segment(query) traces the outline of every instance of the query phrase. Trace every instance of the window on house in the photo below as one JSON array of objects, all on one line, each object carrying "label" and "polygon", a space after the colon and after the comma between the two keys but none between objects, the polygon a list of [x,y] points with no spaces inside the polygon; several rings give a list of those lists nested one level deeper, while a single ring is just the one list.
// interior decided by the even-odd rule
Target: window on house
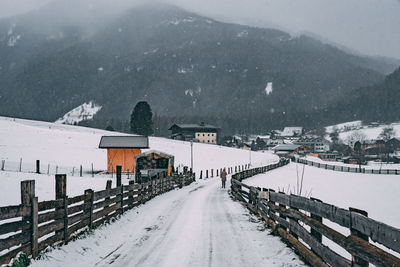
[{"label": "window on house", "polygon": [[203,135],[204,136],[205,136],[204,132]]},{"label": "window on house", "polygon": [[210,141],[211,140],[207,140],[209,144]]},{"label": "window on house", "polygon": [[210,134],[207,135],[210,136]]}]

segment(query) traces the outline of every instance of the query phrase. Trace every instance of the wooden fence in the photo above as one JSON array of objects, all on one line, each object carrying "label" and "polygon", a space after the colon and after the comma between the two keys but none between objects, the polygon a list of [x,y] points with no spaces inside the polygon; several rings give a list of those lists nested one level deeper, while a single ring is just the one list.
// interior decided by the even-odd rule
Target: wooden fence
[{"label": "wooden fence", "polygon": [[357,173],[378,174],[383,174],[400,175],[400,170],[394,169],[378,169],[380,170],[369,169],[357,167],[352,167],[335,165],[325,164],[317,162],[309,161],[304,159],[296,158],[296,162],[315,167],[320,168],[337,171],[346,172]]},{"label": "wooden fence", "polygon": [[[369,240],[380,244],[393,251],[400,253],[400,230],[369,218],[367,212],[352,208],[346,210],[323,202],[314,198],[307,198],[295,195],[289,195],[269,189],[252,187],[241,182],[242,179],[250,177],[249,172],[255,174],[276,168],[276,164],[272,165],[235,174],[231,182],[231,193],[237,200],[241,201],[254,213],[260,216],[272,229],[274,233],[279,235],[287,242],[312,266],[368,266],[370,262],[376,266],[400,266],[400,260],[396,254],[380,248],[373,244]],[[322,243],[322,236],[326,237],[344,249],[352,255],[352,260],[347,259]],[[324,224],[323,218],[344,228],[351,234],[347,236]]]},{"label": "wooden fence", "polygon": [[39,252],[51,245],[58,243],[66,243],[83,230],[95,228],[111,218],[121,214],[130,209],[141,204],[158,195],[178,187],[188,185],[195,180],[194,174],[189,173],[185,174],[176,174],[170,177],[163,177],[140,184],[134,184],[132,180],[128,185],[121,185],[121,179],[117,177],[117,188],[111,188],[111,180],[107,181],[105,190],[95,192],[91,189],[85,190],[84,194],[70,198],[66,194],[66,175],[56,175],[56,200],[38,202],[38,197],[35,196],[35,180],[21,181],[21,204],[12,206],[0,207],[0,265],[7,263],[21,251],[35,258]]},{"label": "wooden fence", "polygon": [[250,169],[250,164],[245,164],[241,165],[237,165],[232,167],[228,167],[212,169],[208,170],[200,170],[198,178],[201,179],[205,179],[217,177],[220,177],[220,175],[223,169],[225,168],[227,174],[231,174],[239,172]]}]

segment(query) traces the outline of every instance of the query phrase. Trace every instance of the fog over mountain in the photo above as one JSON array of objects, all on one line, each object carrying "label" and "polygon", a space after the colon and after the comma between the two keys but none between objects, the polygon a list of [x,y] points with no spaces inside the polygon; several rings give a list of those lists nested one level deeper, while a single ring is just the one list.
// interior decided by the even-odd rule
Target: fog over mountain
[{"label": "fog over mountain", "polygon": [[[293,34],[308,32],[318,35],[323,40],[342,45],[361,53],[373,56],[385,56],[400,59],[400,20],[400,1],[396,0],[339,0],[335,1],[321,0],[250,0],[246,1],[230,0],[163,0],[162,2],[172,3],[194,12],[223,21],[262,27],[277,28]],[[92,15],[106,16],[133,6],[140,2],[148,3],[153,1],[105,0],[84,0],[78,1],[81,6],[93,6]],[[75,2],[63,0],[0,0],[0,17],[8,16],[34,9],[50,2],[58,1]],[[82,15],[81,9],[68,10],[68,6],[73,8],[76,4],[68,4],[62,12],[68,14]],[[76,21],[82,23],[82,19]],[[64,14],[53,14],[57,16]]]}]

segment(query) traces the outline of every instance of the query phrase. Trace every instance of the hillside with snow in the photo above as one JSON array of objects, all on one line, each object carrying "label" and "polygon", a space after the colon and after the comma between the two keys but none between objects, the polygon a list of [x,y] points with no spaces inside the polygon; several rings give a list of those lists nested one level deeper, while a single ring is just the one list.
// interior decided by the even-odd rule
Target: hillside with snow
[{"label": "hillside with snow", "polygon": [[93,117],[97,112],[101,110],[102,106],[98,105],[93,101],[89,101],[87,104],[86,102],[79,106],[66,113],[63,117],[58,119],[56,122],[57,123],[76,125],[80,122],[93,119]]},{"label": "hillside with snow", "polygon": [[394,137],[400,138],[400,122],[393,123],[389,124],[376,124],[364,125],[361,120],[349,122],[329,126],[325,128],[328,135],[325,137],[330,140],[329,134],[336,130],[339,132],[339,139],[345,143],[349,143],[352,139],[357,138],[364,140],[376,140],[380,138],[379,136],[382,132],[384,128],[389,127],[393,127],[394,133],[395,133]]},{"label": "hillside with snow", "polygon": [[[40,200],[54,198],[53,177],[57,167],[58,173],[66,173],[73,185],[70,189],[70,194],[76,195],[82,193],[85,186],[94,186],[94,189],[103,188],[107,179],[111,179],[111,175],[96,175],[94,179],[90,176],[92,164],[95,171],[100,172],[107,169],[107,150],[98,148],[101,136],[106,135],[126,135],[126,134],[76,126],[28,120],[0,117],[0,162],[5,160],[5,172],[0,171],[0,185],[8,184],[7,194],[0,198],[0,205],[11,204],[19,201],[19,181],[25,179],[35,179],[38,183]],[[198,177],[202,170],[204,175],[206,170],[242,165],[250,163],[255,166],[277,161],[277,157],[269,153],[253,152],[238,149],[200,143],[193,143],[193,167]],[[191,151],[190,142],[179,141],[163,138],[149,137],[149,150],[158,150],[175,156],[175,166],[190,166],[190,160]],[[40,160],[42,169],[45,174],[50,167],[50,176],[33,174],[36,160]],[[90,182],[77,176],[80,165],[82,165],[85,175],[90,178]],[[22,163],[22,173],[19,172],[19,163]]]}]

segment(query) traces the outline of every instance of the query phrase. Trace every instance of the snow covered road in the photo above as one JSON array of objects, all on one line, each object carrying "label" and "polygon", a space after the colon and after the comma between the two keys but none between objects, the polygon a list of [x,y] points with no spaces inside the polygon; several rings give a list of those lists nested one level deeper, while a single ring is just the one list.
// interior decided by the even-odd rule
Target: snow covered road
[{"label": "snow covered road", "polygon": [[228,193],[228,189],[221,189],[219,179],[214,178],[208,180],[195,182],[190,186],[161,195],[142,205],[127,212],[117,221],[96,230],[85,238],[83,238],[45,254],[43,259],[35,261],[32,266],[167,266],[300,266],[304,265],[292,251],[288,248],[276,237],[269,235],[262,224],[255,218],[240,204],[231,200]]}]

